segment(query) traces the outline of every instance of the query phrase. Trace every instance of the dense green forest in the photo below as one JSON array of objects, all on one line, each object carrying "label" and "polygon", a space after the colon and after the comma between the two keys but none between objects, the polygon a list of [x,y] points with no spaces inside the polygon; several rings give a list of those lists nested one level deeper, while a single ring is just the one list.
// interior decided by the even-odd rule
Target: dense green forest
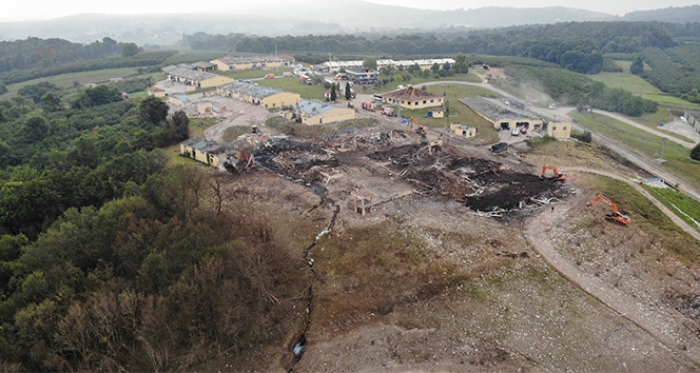
[{"label": "dense green forest", "polygon": [[5,72],[13,70],[26,70],[38,68],[45,68],[83,60],[93,60],[108,56],[119,55],[124,47],[134,43],[120,43],[106,36],[102,41],[96,41],[90,44],[73,43],[62,39],[41,39],[32,37],[25,40],[11,41],[0,41],[0,72]]},{"label": "dense green forest", "polygon": [[273,290],[279,295],[297,295],[303,291],[303,281],[285,281],[287,277],[303,278],[305,272],[270,240],[269,227],[249,213],[231,214],[207,202],[216,189],[216,178],[200,167],[188,166],[168,166],[169,157],[156,148],[174,144],[188,137],[188,117],[181,111],[169,118],[166,104],[153,96],[139,101],[121,99],[120,89],[103,85],[82,90],[73,101],[65,102],[59,90],[48,82],[24,87],[17,97],[0,102],[0,326],[0,365],[3,370],[24,371],[140,371],[181,370],[226,351],[234,353],[263,344],[284,334],[285,318],[291,311],[291,304],[271,305],[261,289]]}]

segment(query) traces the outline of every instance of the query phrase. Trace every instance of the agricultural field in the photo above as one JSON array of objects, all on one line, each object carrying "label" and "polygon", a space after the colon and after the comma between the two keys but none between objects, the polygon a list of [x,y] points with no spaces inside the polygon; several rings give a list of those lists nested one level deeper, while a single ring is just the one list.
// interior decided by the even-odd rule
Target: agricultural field
[{"label": "agricultural field", "polygon": [[697,107],[697,104],[666,94],[639,76],[628,73],[612,73],[603,72],[588,76],[594,80],[603,82],[610,87],[615,88],[622,88],[635,94],[640,95],[644,98],[654,101],[662,105],[667,105],[683,107]]},{"label": "agricultural field", "polygon": [[0,96],[0,100],[6,98],[16,95],[18,90],[27,85],[34,84],[44,81],[47,81],[61,87],[73,87],[75,81],[82,85],[92,83],[101,83],[108,82],[113,78],[121,78],[139,76],[138,68],[118,68],[116,69],[108,69],[66,74],[40,78],[19,83],[11,84],[7,86],[8,92]]}]

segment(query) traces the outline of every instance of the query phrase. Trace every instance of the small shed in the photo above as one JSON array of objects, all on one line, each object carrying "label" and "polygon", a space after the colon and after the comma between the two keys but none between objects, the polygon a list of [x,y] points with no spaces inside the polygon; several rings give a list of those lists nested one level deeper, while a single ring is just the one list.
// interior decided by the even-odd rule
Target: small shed
[{"label": "small shed", "polygon": [[471,138],[476,137],[477,133],[477,129],[475,127],[463,125],[459,123],[453,123],[450,125],[450,129],[457,135],[466,138]]},{"label": "small shed", "polygon": [[428,117],[437,118],[443,118],[444,116],[444,110],[442,109],[432,109],[427,113]]}]

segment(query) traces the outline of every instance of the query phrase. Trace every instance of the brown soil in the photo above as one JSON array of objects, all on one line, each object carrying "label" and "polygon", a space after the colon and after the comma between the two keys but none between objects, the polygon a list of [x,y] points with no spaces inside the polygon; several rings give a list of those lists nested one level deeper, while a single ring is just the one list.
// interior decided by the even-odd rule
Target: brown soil
[{"label": "brown soil", "polygon": [[[248,142],[256,164],[240,171],[231,184],[231,204],[248,203],[270,212],[284,211],[298,220],[284,223],[277,236],[299,242],[298,257],[328,224],[337,205],[341,210],[331,232],[321,236],[303,261],[313,260],[313,279],[306,293],[311,306],[295,315],[300,327],[277,346],[255,350],[245,356],[227,357],[203,367],[208,370],[237,371],[352,372],[561,372],[576,371],[691,372],[699,369],[691,357],[700,351],[698,320],[698,266],[681,262],[664,250],[663,238],[649,236],[635,227],[618,227],[595,218],[585,204],[580,185],[542,181],[527,162],[493,156],[484,151],[456,142],[430,152],[418,135],[397,123],[384,122],[378,127],[351,131],[312,141],[267,135]],[[596,280],[611,293],[620,292],[628,307],[638,307],[653,325],[653,330],[597,299],[575,280],[556,270],[540,252],[544,241],[563,261]],[[355,212],[356,195],[367,199],[373,208],[365,216]],[[301,359],[295,359],[292,350],[303,334],[307,344]],[[560,201],[543,207],[532,199]]]}]

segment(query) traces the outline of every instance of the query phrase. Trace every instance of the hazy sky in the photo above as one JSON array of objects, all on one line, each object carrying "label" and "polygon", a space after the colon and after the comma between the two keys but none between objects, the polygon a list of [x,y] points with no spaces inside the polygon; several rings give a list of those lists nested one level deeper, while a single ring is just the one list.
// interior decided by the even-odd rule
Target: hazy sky
[{"label": "hazy sky", "polygon": [[[190,12],[203,13],[220,11],[222,6],[228,9],[237,8],[259,7],[259,3],[246,0],[235,0],[223,3],[219,2],[197,2],[182,0],[113,0],[109,1],[91,0],[34,0],[26,2],[6,0],[0,10],[0,21],[13,21],[54,18],[83,13],[127,14],[160,13],[186,13]],[[596,0],[581,1],[565,0],[503,0],[481,1],[451,0],[428,1],[410,0],[366,0],[370,2],[426,9],[447,10],[461,8],[470,9],[488,6],[531,7],[563,6],[591,10],[610,14],[621,15],[636,10],[658,9],[673,6],[685,6],[697,4],[697,0],[646,0],[624,1]],[[309,0],[268,0],[264,2],[266,7],[273,7],[277,4],[302,3],[314,3]],[[315,0],[324,2],[329,0]]]}]

